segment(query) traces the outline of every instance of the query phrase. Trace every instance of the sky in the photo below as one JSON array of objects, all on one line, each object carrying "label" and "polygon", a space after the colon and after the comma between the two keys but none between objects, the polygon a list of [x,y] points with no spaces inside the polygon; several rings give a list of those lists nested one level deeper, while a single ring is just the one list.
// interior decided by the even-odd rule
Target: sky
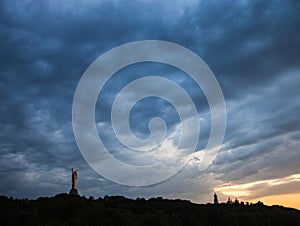
[{"label": "sky", "polygon": [[[300,204],[295,201],[300,199],[300,90],[300,2],[296,0],[278,1],[241,0],[235,1],[182,0],[116,1],[100,0],[71,2],[66,0],[46,1],[32,1],[2,0],[0,4],[0,105],[0,194],[21,198],[34,198],[68,192],[71,186],[71,168],[73,163],[79,170],[77,187],[81,195],[88,196],[122,195],[128,197],[158,197],[187,199],[199,203],[212,202],[214,191],[218,194],[220,202],[225,202],[228,196],[249,202],[260,200],[270,205],[277,204],[300,209]],[[199,153],[205,149],[212,124],[209,105],[202,91],[188,75],[174,67],[156,62],[145,62],[127,66],[113,75],[101,90],[95,109],[95,119],[98,133],[111,154],[117,159],[135,165],[149,164],[153,159],[137,157],[125,148],[113,132],[110,115],[113,102],[117,95],[128,83],[145,76],[159,76],[171,80],[184,89],[194,102],[201,125],[200,134],[195,151],[186,165],[178,173],[167,180],[148,186],[131,186],[118,184],[98,174],[84,159],[75,141],[72,125],[72,104],[77,85],[89,65],[104,53],[120,45],[140,40],[161,40],[176,43],[196,53],[212,70],[223,92],[226,106],[227,121],[226,132],[220,151],[210,166],[204,171],[199,171]],[[178,156],[177,152],[172,153],[176,140],[180,119],[173,105],[160,98],[149,97],[141,100],[131,109],[129,121],[132,131],[138,138],[145,139],[151,134],[148,126],[151,119],[158,116],[164,120],[167,130],[162,148],[170,155],[164,157],[173,164]],[[130,180],[128,172],[120,172],[122,178]],[[178,95],[174,90],[163,90],[170,95]],[[157,84],[148,84],[138,88],[157,87]],[[162,158],[159,152],[153,154],[155,160]]]}]

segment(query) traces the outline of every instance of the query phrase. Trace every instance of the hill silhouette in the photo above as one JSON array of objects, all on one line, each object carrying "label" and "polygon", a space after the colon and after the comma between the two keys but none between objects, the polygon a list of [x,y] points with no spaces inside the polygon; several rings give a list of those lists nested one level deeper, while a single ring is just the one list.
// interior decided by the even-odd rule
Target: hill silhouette
[{"label": "hill silhouette", "polygon": [[225,226],[248,225],[281,226],[285,225],[292,226],[300,226],[300,211],[295,209],[278,206],[265,206],[261,203],[250,205],[206,204],[195,204],[189,201],[183,200],[169,200],[161,198],[152,198],[146,201],[144,198],[130,199],[120,196],[114,196],[95,199],[92,197],[88,198],[64,194],[60,194],[53,197],[44,197],[34,200],[9,198],[5,196],[0,196],[0,225],[10,226],[11,225],[82,225],[128,225],[132,226],[137,225],[203,225],[207,226],[214,225],[227,225]]}]

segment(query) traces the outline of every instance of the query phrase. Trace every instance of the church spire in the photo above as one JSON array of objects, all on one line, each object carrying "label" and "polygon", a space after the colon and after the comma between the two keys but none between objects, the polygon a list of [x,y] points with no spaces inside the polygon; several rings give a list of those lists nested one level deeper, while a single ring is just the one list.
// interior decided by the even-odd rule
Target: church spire
[{"label": "church spire", "polygon": [[214,204],[218,204],[218,198],[216,192],[214,195]]}]

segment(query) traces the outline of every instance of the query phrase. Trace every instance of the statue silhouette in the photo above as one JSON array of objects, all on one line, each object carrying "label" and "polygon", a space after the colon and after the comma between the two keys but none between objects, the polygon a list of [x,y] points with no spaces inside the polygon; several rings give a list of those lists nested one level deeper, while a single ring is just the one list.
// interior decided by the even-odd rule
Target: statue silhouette
[{"label": "statue silhouette", "polygon": [[76,188],[76,182],[78,178],[78,169],[77,169],[74,171],[72,167],[72,188]]},{"label": "statue silhouette", "polygon": [[78,178],[78,169],[74,170],[72,166],[71,172],[72,170],[72,187],[69,193],[69,195],[79,195],[78,191],[76,187],[76,183]]}]

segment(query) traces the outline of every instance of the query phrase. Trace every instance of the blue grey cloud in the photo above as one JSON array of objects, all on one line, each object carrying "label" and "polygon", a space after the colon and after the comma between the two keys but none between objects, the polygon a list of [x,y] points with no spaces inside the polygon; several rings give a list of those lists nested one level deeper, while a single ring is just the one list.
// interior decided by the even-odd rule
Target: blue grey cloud
[{"label": "blue grey cloud", "polygon": [[[300,123],[299,114],[300,30],[299,1],[238,1],[234,3],[227,1],[132,1],[128,2],[116,1],[96,1],[71,3],[62,1],[0,1],[0,105],[0,181],[1,179],[0,193],[20,197],[38,197],[68,191],[70,167],[73,161],[79,169],[79,191],[85,195],[93,195],[118,194],[132,196],[143,196],[160,195],[168,197],[179,197],[206,202],[205,195],[211,192],[218,183],[247,183],[255,180],[282,177],[297,173],[300,156],[298,148]],[[197,161],[193,162],[177,175],[165,182],[151,187],[141,188],[132,188],[112,183],[101,177],[89,168],[78,150],[72,131],[72,104],[74,92],[79,81],[86,68],[99,56],[112,48],[124,43],[146,39],[158,39],[177,43],[186,47],[198,54],[210,67],[219,81],[225,96],[228,113],[228,125],[223,147],[214,163],[204,174],[197,171]],[[109,126],[99,132],[113,152],[117,152],[121,146],[112,135],[112,130],[109,125],[111,105],[118,91],[127,83],[147,73],[171,79],[184,87],[195,102],[202,122],[198,149],[204,148],[210,132],[210,120],[209,107],[203,94],[185,74],[173,68],[151,63],[147,63],[126,68],[117,73],[108,83],[99,97],[96,110],[96,122]],[[171,133],[178,123],[178,116],[170,105],[160,100],[148,99],[133,108],[131,127],[140,137],[149,135],[148,122],[155,114],[165,118]],[[199,195],[202,186],[202,195]]]}]

